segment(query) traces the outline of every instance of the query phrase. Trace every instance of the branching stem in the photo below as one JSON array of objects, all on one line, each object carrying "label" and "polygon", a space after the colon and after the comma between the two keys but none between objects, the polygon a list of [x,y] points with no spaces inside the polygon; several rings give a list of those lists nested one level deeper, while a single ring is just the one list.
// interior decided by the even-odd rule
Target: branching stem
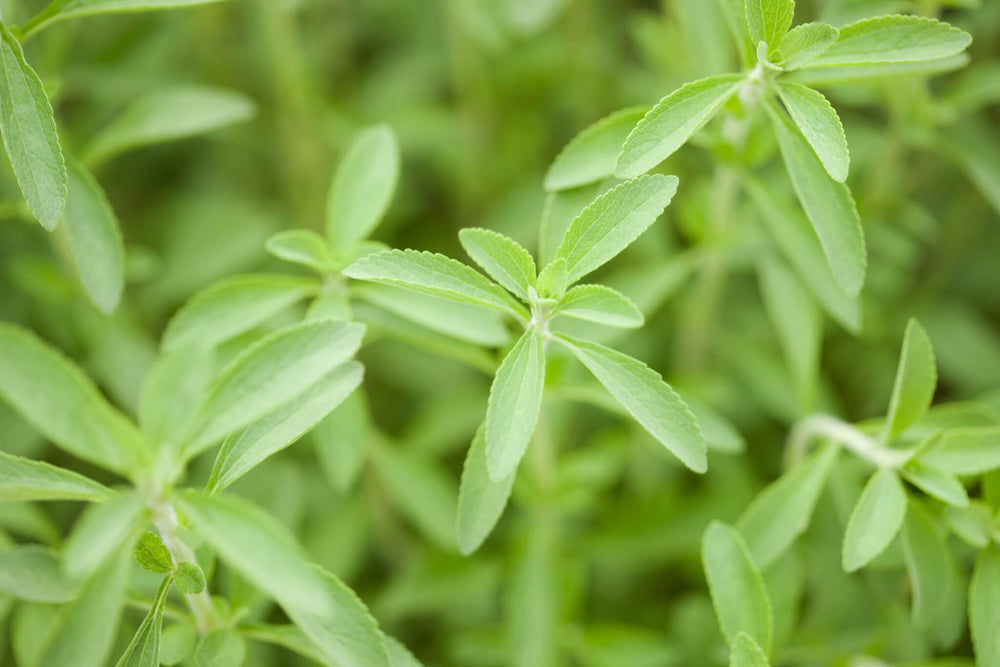
[{"label": "branching stem", "polygon": [[910,452],[889,449],[861,431],[853,425],[828,415],[813,414],[797,422],[790,433],[786,452],[788,461],[793,466],[806,456],[811,441],[818,438],[827,438],[845,447],[861,458],[880,468],[898,468],[907,462],[911,456]]}]

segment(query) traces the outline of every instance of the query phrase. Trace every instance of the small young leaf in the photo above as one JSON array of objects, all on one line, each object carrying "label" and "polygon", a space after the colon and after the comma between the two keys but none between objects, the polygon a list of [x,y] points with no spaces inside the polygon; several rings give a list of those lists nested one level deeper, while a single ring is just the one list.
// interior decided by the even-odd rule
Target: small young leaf
[{"label": "small young leaf", "polygon": [[344,248],[356,241],[367,238],[381,220],[391,201],[399,175],[400,163],[399,147],[392,129],[386,125],[377,125],[363,131],[353,142],[339,165],[330,188],[327,204],[327,233],[335,248]]},{"label": "small young leaf", "polygon": [[80,578],[90,574],[113,554],[118,552],[123,544],[138,537],[138,530],[147,520],[143,506],[136,494],[131,492],[120,494],[106,503],[87,507],[73,529],[65,543],[64,552],[65,569],[73,578]]},{"label": "small young leaf", "polygon": [[695,472],[701,473],[707,470],[707,447],[697,422],[687,406],[663,380],[660,375],[641,362],[619,352],[591,342],[558,335],[554,338],[566,346],[648,432],[671,451],[686,466]]},{"label": "small young leaf", "polygon": [[223,490],[270,456],[293,443],[336,407],[360,385],[364,372],[363,365],[354,361],[348,361],[335,368],[298,396],[252,424],[239,435],[230,437],[219,451],[206,489],[211,493]]},{"label": "small young leaf", "polygon": [[644,317],[639,308],[627,297],[614,289],[601,285],[579,285],[569,290],[560,301],[555,314],[622,328],[635,328],[643,325]]},{"label": "small young leaf", "polygon": [[246,645],[243,638],[228,628],[219,628],[205,635],[195,648],[190,657],[191,667],[238,667],[243,664],[246,651]]},{"label": "small young leaf", "polygon": [[969,615],[971,632],[976,658],[976,664],[980,667],[1000,667],[1000,550],[995,544],[981,551],[978,557],[970,584],[969,597]]},{"label": "small young leaf", "polygon": [[204,573],[200,567],[195,563],[186,561],[178,564],[176,569],[174,582],[178,591],[184,594],[198,594],[205,590],[206,586],[206,578]]},{"label": "small young leaf", "polygon": [[730,667],[770,667],[770,663],[767,658],[767,656],[763,650],[754,639],[744,632],[739,632],[732,644],[730,656]]},{"label": "small young leaf", "polygon": [[347,277],[400,287],[424,294],[459,302],[491,308],[526,318],[527,314],[523,307],[501,288],[470,267],[439,254],[409,250],[392,250],[369,255],[360,259],[342,272]]},{"label": "small young leaf", "polygon": [[279,259],[305,266],[319,273],[326,273],[331,271],[337,266],[337,261],[327,240],[311,230],[294,229],[280,232],[268,238],[265,244],[266,250]]},{"label": "small young leaf", "polygon": [[70,249],[76,269],[89,298],[99,309],[106,313],[114,311],[122,295],[125,277],[125,252],[118,221],[99,184],[86,168],[70,158],[67,162],[68,172],[68,193],[62,223],[66,231]]},{"label": "small young leaf", "polygon": [[937,377],[933,347],[929,337],[924,329],[914,318],[908,322],[905,332],[901,354],[887,416],[883,440],[890,441],[901,433],[910,425],[925,415],[931,403],[937,382]]},{"label": "small young leaf", "polygon": [[751,39],[754,44],[765,42],[770,49],[774,49],[788,31],[794,16],[795,0],[744,0],[745,14]]},{"label": "small young leaf", "polygon": [[489,230],[476,228],[467,228],[459,231],[459,239],[466,252],[484,271],[503,287],[523,300],[528,302],[528,289],[535,285],[536,273],[535,263],[529,252],[513,240],[501,234]]},{"label": "small young leaf", "polygon": [[953,429],[945,433],[940,444],[917,456],[920,463],[949,473],[962,475],[969,474],[979,474],[1000,468],[1000,427],[975,427]]},{"label": "small young leaf", "polygon": [[[137,98],[95,136],[84,154],[84,161],[91,166],[128,150],[199,135],[230,125],[247,121],[256,114],[256,106],[253,101],[241,93],[235,91],[197,86],[159,87]],[[66,18],[66,13],[80,15],[84,6],[96,13],[116,4],[119,10],[133,9],[127,5],[136,5],[135,10],[148,8],[139,5],[199,4],[192,0],[93,0],[70,0],[56,17]]]},{"label": "small young leaf", "polygon": [[65,575],[59,555],[49,548],[36,545],[22,545],[0,553],[0,592],[7,594],[19,599],[45,603],[67,603],[77,595],[78,584]]},{"label": "small young leaf", "polygon": [[115,495],[110,489],[77,473],[54,466],[50,464],[0,452],[0,502],[19,501],[61,500],[106,501]]},{"label": "small young leaf", "polygon": [[567,230],[557,252],[557,258],[566,259],[568,280],[571,284],[611,260],[643,233],[660,215],[672,199],[677,189],[678,179],[674,176],[657,175],[644,176],[625,182],[600,197],[580,213]]},{"label": "small young leaf", "polygon": [[159,587],[149,611],[132,638],[125,651],[117,663],[115,667],[159,667],[160,642],[163,614],[173,577],[169,576],[164,578]]},{"label": "small young leaf", "polygon": [[43,227],[51,231],[61,219],[67,197],[67,174],[51,105],[38,76],[25,60],[19,41],[4,24],[0,24],[0,133],[15,176],[28,205]]},{"label": "small young leaf", "polygon": [[464,555],[470,555],[483,543],[495,526],[503,512],[509,498],[516,474],[512,473],[500,481],[493,481],[488,473],[486,450],[485,431],[482,426],[477,430],[467,454],[462,474],[458,501],[457,526],[457,539],[460,552]]},{"label": "small young leaf", "polygon": [[826,51],[837,40],[839,33],[836,27],[823,23],[806,23],[797,26],[789,31],[779,43],[778,50],[783,56],[781,66],[787,71],[795,70],[807,64]]},{"label": "small young leaf", "polygon": [[932,629],[949,593],[948,588],[952,583],[950,557],[948,546],[932,518],[919,504],[911,503],[901,532],[903,552],[909,577],[913,587],[912,613],[914,622],[918,627],[927,630]]},{"label": "small young leaf", "polygon": [[185,303],[170,320],[163,335],[162,346],[164,350],[172,350],[184,346],[194,345],[212,347],[253,328],[298,301],[316,293],[318,286],[315,280],[290,276],[260,274],[238,276],[222,280],[200,291]]},{"label": "small young leaf", "polygon": [[146,531],[140,538],[133,551],[133,556],[140,566],[147,571],[154,573],[168,573],[174,570],[174,562],[169,552],[158,535],[150,531]]},{"label": "small young leaf", "polygon": [[560,298],[564,295],[569,283],[567,271],[567,263],[564,258],[558,257],[542,269],[538,277],[537,286],[537,291],[540,296],[544,298]]},{"label": "small young leaf", "polygon": [[905,491],[896,472],[887,468],[882,468],[872,475],[868,481],[850,516],[843,542],[842,559],[843,569],[847,572],[854,572],[862,567],[885,550],[897,535],[905,518],[907,501]]},{"label": "small young leaf", "polygon": [[686,84],[657,103],[639,122],[628,136],[617,161],[616,174],[619,178],[631,178],[649,171],[676,151],[693,135],[713,118],[726,102],[733,97],[745,80],[741,75],[727,74],[710,77]]},{"label": "small young leaf", "polygon": [[546,174],[544,188],[550,192],[580,187],[613,176],[618,156],[627,137],[634,127],[648,111],[649,107],[633,107],[615,112],[589,126],[573,138],[556,157]]},{"label": "small young leaf", "polygon": [[870,63],[902,63],[935,60],[959,54],[971,43],[971,36],[967,33],[935,19],[906,15],[892,15],[860,20],[840,28],[838,40],[822,54],[809,63],[809,67],[820,67],[850,65]]},{"label": "small young leaf", "polygon": [[194,455],[235,430],[245,427],[302,394],[323,376],[352,357],[360,346],[365,329],[363,324],[321,319],[315,322],[306,322],[280,330],[252,345],[232,361],[212,384],[201,409],[194,436],[190,438],[186,450],[187,455]]},{"label": "small young leaf", "polygon": [[484,426],[488,469],[491,481],[500,482],[514,474],[534,432],[541,405],[545,373],[545,357],[541,333],[533,326],[525,332],[500,364],[491,387]]},{"label": "small young leaf", "polygon": [[703,537],[701,555],[710,593],[722,633],[728,643],[734,644],[739,633],[745,633],[759,645],[766,653],[770,648],[772,637],[772,612],[769,598],[762,579],[752,560],[740,534],[734,528],[714,520],[708,527]]},{"label": "small young leaf", "polygon": [[744,538],[755,563],[760,570],[764,570],[784,553],[799,534],[807,528],[818,498],[839,452],[839,447],[829,446],[815,453],[811,457],[780,477],[760,493],[743,513],[736,526]]},{"label": "small young leaf", "polygon": [[346,492],[357,477],[365,460],[366,442],[369,436],[369,421],[367,405],[362,391],[358,390],[353,392],[328,415],[315,425],[311,435],[319,463],[327,479],[341,493]]},{"label": "small young leaf", "polygon": [[836,281],[849,296],[857,296],[864,282],[867,262],[865,245],[859,215],[848,187],[831,179],[814,151],[785,117],[771,102],[766,106],[778,139],[778,144],[796,193],[820,240]]},{"label": "small young leaf", "polygon": [[849,166],[849,152],[842,124],[836,112],[825,97],[817,91],[799,84],[781,81],[778,86],[779,96],[796,125],[815,153],[831,178],[838,182],[844,182],[847,178]]},{"label": "small young leaf", "polygon": [[936,468],[924,465],[919,461],[912,460],[900,468],[900,472],[905,479],[927,493],[951,505],[958,507],[966,507],[969,503],[968,493],[961,481],[954,475]]}]

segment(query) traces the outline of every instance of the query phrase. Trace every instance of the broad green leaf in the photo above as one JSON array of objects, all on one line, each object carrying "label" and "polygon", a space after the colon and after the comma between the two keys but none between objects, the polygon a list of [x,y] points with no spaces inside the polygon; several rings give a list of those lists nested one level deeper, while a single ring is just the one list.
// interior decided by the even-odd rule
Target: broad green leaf
[{"label": "broad green leaf", "polygon": [[246,646],[243,638],[228,628],[219,628],[205,635],[195,648],[190,657],[191,667],[238,667],[243,664],[246,651]]},{"label": "broad green leaf", "polygon": [[299,395],[252,424],[240,434],[231,436],[219,451],[207,487],[208,492],[213,493],[223,490],[270,456],[293,443],[336,407],[360,385],[364,372],[363,366],[355,361],[349,361],[336,367]]},{"label": "broad green leaf", "polygon": [[484,428],[480,427],[476,432],[466,457],[461,479],[458,501],[457,524],[457,539],[460,552],[464,555],[470,555],[483,543],[495,526],[503,512],[510,496],[515,477],[515,472],[500,481],[493,481],[488,472]]},{"label": "broad green leaf", "polygon": [[117,472],[133,473],[146,458],[148,451],[142,436],[130,421],[106,402],[90,379],[68,359],[30,332],[15,325],[0,323],[0,396],[43,435],[61,448],[80,458]]},{"label": "broad green leaf", "polygon": [[222,280],[200,291],[185,303],[170,320],[163,335],[162,346],[166,351],[192,345],[212,347],[253,328],[293,304],[316,293],[318,285],[315,280],[291,276],[258,274],[238,276]]},{"label": "broad green leaf", "polygon": [[644,322],[644,316],[638,307],[627,297],[616,290],[602,285],[579,285],[569,290],[560,301],[555,314],[617,327],[634,328],[642,326]]},{"label": "broad green leaf", "polygon": [[514,474],[534,432],[541,406],[545,374],[545,358],[542,334],[532,326],[522,336],[500,364],[491,387],[484,426],[485,434],[487,466],[491,480],[501,482]]},{"label": "broad green leaf", "polygon": [[[114,119],[96,135],[86,150],[84,160],[87,164],[96,164],[131,149],[195,136],[251,119],[256,114],[256,104],[241,92],[215,88],[185,85],[170,87],[159,87],[135,99]],[[191,1],[151,0],[71,0],[63,8],[60,18],[84,5],[89,5],[93,13],[109,11],[108,7],[114,5],[123,10],[129,5],[135,5],[134,10],[146,9],[150,5],[166,6],[184,4],[201,4]]]},{"label": "broad green leaf", "polygon": [[392,129],[386,125],[377,125],[363,131],[353,142],[339,165],[331,185],[327,202],[327,233],[335,248],[344,248],[356,241],[367,238],[380,221],[391,201],[399,175],[400,163],[399,147]]},{"label": "broad green leaf", "polygon": [[349,489],[358,475],[364,462],[369,429],[368,408],[362,391],[358,390],[352,393],[329,414],[316,424],[311,434],[320,466],[328,479],[335,489],[342,493]]},{"label": "broad green leaf", "polygon": [[754,46],[761,42],[766,43],[770,50],[774,50],[788,31],[794,16],[795,4],[794,0],[744,0],[745,13],[750,36]]},{"label": "broad green leaf", "polygon": [[67,198],[67,173],[51,105],[38,76],[25,60],[20,44],[5,24],[0,24],[0,133],[17,182],[33,214],[46,229],[53,230],[61,218]]},{"label": "broad green leaf", "polygon": [[300,395],[326,374],[352,357],[360,346],[365,329],[364,325],[331,320],[321,320],[314,322],[307,322],[282,329],[250,346],[230,363],[210,386],[196,426],[186,448],[187,454],[193,455],[230,433],[247,426]]},{"label": "broad green leaf", "polygon": [[864,282],[867,262],[865,244],[860,219],[852,196],[847,186],[831,179],[814,151],[779,109],[769,102],[766,107],[776,133],[780,150],[796,193],[819,238],[835,279],[849,296],[857,296]]},{"label": "broad green leaf", "polygon": [[627,138],[617,161],[616,174],[619,178],[631,178],[647,172],[667,158],[688,141],[693,135],[713,118],[718,112],[736,93],[745,80],[741,75],[727,74],[710,77],[686,84],[657,103],[639,122]]},{"label": "broad green leaf", "polygon": [[644,176],[625,182],[601,196],[580,213],[567,230],[557,252],[557,258],[565,258],[569,284],[573,283],[612,259],[628,246],[656,220],[670,202],[676,192],[678,181],[677,177],[658,175]]},{"label": "broad green leaf", "polygon": [[1000,468],[1000,427],[975,427],[953,429],[945,433],[940,444],[919,455],[917,460],[925,465],[949,473],[962,475],[971,474],[979,474]]},{"label": "broad green leaf", "polygon": [[912,617],[917,627],[927,631],[933,628],[946,604],[949,593],[948,587],[955,583],[951,575],[950,555],[947,544],[931,516],[919,504],[911,503],[901,531],[902,545],[908,573],[913,590],[912,599]]},{"label": "broad green leaf", "polygon": [[714,520],[706,530],[702,540],[701,555],[711,597],[722,633],[728,643],[732,646],[740,633],[744,633],[756,642],[765,652],[769,651],[772,638],[772,613],[769,598],[762,579],[741,536],[734,528]]},{"label": "broad green leaf", "polygon": [[73,159],[67,159],[68,193],[62,220],[74,264],[89,298],[102,312],[109,313],[115,310],[123,292],[125,276],[125,251],[118,221],[100,185],[87,169]]},{"label": "broad green leaf", "polygon": [[910,425],[925,415],[932,401],[937,381],[934,351],[929,337],[924,329],[914,318],[908,322],[904,335],[901,353],[887,415],[883,441],[890,441],[901,433]]},{"label": "broad green leaf", "polygon": [[825,52],[838,39],[839,31],[834,27],[824,23],[806,23],[797,26],[789,31],[782,39],[778,46],[778,50],[782,56],[780,64],[786,71],[795,70],[807,64]]},{"label": "broad green leaf", "polygon": [[206,578],[204,573],[200,567],[195,563],[191,562],[182,562],[177,565],[174,578],[175,582],[175,586],[180,593],[188,595],[197,594],[205,590],[206,586]]},{"label": "broad green leaf", "polygon": [[1000,667],[1000,550],[996,545],[992,545],[979,554],[970,584],[969,599],[969,614],[971,633],[976,656],[977,667]]},{"label": "broad green leaf", "polygon": [[116,664],[116,667],[158,667],[160,663],[159,656],[163,614],[173,577],[169,576],[163,579],[154,597],[152,605],[143,621],[129,643],[125,651]]},{"label": "broad green leaf", "polygon": [[528,302],[528,289],[535,285],[536,273],[535,263],[529,252],[512,239],[493,231],[477,228],[467,228],[459,231],[459,239],[467,254],[490,276],[503,287],[523,300]]},{"label": "broad green leaf", "polygon": [[391,250],[363,257],[343,271],[344,275],[351,278],[400,287],[420,293],[464,303],[491,308],[524,317],[528,314],[508,293],[468,266],[439,254],[409,250]]},{"label": "broad green leaf", "polygon": [[760,570],[764,570],[783,554],[793,542],[808,526],[818,498],[838,454],[838,447],[827,446],[780,477],[761,492],[745,510],[736,525],[745,540],[754,561]]},{"label": "broad green leaf", "polygon": [[87,507],[74,526],[65,544],[63,552],[66,571],[75,578],[88,575],[131,540],[138,538],[138,530],[147,520],[145,509],[139,497],[134,492],[122,493],[105,503]]},{"label": "broad green leaf", "polygon": [[847,179],[850,158],[845,134],[839,117],[827,99],[818,91],[799,84],[788,82],[781,82],[778,86],[778,93],[787,111],[831,178],[842,183]]},{"label": "broad green leaf", "polygon": [[22,545],[0,553],[0,592],[7,594],[19,599],[45,603],[66,603],[77,595],[78,583],[67,577],[62,566],[62,562],[57,553],[48,548],[37,545]]},{"label": "broad green leaf", "polygon": [[173,559],[160,537],[151,531],[146,531],[140,537],[133,551],[133,556],[139,565],[148,572],[164,574],[172,572],[174,568]]},{"label": "broad green leaf", "polygon": [[138,413],[139,423],[142,429],[156,445],[176,446],[196,417],[198,408],[211,381],[214,366],[212,348],[194,344],[162,352],[148,373],[141,390]]},{"label": "broad green leaf", "polygon": [[101,502],[112,497],[113,491],[77,473],[54,466],[50,464],[0,452],[0,502],[54,500],[76,500]]},{"label": "broad green leaf", "polygon": [[899,470],[905,479],[928,494],[933,496],[944,502],[957,507],[966,507],[969,503],[968,494],[962,482],[953,474],[923,464],[919,461],[910,461]]},{"label": "broad green leaf", "polygon": [[634,107],[614,112],[589,126],[573,138],[556,157],[546,174],[544,185],[545,189],[550,192],[580,187],[613,176],[618,156],[628,135],[649,109],[648,107]]},{"label": "broad green leaf", "polygon": [[868,63],[902,63],[935,60],[959,54],[971,43],[971,36],[967,33],[935,19],[908,15],[893,15],[860,20],[840,28],[838,40],[822,54],[809,63],[808,67],[819,67],[849,65]]},{"label": "broad green leaf", "polygon": [[707,470],[707,447],[699,427],[691,411],[660,375],[638,360],[598,344],[557,334],[555,339],[567,346],[574,355],[646,430],[673,453],[686,466],[695,472],[701,473]]},{"label": "broad green leaf", "polygon": [[276,600],[290,617],[312,640],[327,659],[345,667],[389,667],[389,661],[381,634],[374,620],[354,593],[336,578],[311,566],[296,539],[285,527],[256,506],[234,497],[223,495],[210,498],[189,492],[181,502],[181,507],[199,533],[218,553],[219,557],[253,584]]},{"label": "broad green leaf", "polygon": [[770,663],[767,658],[767,656],[763,650],[754,639],[744,632],[739,632],[732,644],[730,656],[730,667],[770,667]]},{"label": "broad green leaf", "polygon": [[842,553],[842,567],[847,572],[854,572],[862,567],[885,550],[897,535],[905,519],[907,502],[905,490],[896,472],[887,468],[882,468],[872,475],[865,486],[851,514],[844,537]]},{"label": "broad green leaf", "polygon": [[159,660],[164,665],[172,666],[178,664],[188,656],[194,648],[197,637],[195,628],[185,623],[179,622],[168,626],[163,631],[161,635]]},{"label": "broad green leaf", "polygon": [[328,273],[337,267],[337,260],[327,240],[311,230],[295,229],[280,232],[268,238],[265,244],[266,250],[279,259],[305,266],[321,273]]}]

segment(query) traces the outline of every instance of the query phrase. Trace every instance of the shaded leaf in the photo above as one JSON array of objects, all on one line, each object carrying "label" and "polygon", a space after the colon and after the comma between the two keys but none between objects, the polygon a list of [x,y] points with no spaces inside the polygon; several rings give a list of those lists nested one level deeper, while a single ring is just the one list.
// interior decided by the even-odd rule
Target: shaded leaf
[{"label": "shaded leaf", "polygon": [[907,323],[901,354],[888,411],[883,439],[887,441],[897,436],[913,423],[925,415],[932,400],[937,381],[934,351],[929,337],[924,329],[914,318]]},{"label": "shaded leaf", "polygon": [[47,463],[7,454],[0,452],[0,502],[19,501],[64,500],[103,501],[113,497],[113,491],[77,473],[57,467]]},{"label": "shaded leaf", "polygon": [[850,516],[843,542],[842,559],[843,568],[847,573],[858,570],[885,550],[897,535],[904,521],[907,503],[905,491],[896,472],[886,467],[875,472],[868,481]]},{"label": "shaded leaf", "polygon": [[485,429],[481,426],[476,432],[466,457],[461,479],[458,501],[457,524],[457,539],[460,552],[464,555],[469,555],[479,547],[496,525],[507,504],[515,478],[515,472],[498,481],[493,481],[488,472],[486,452]]},{"label": "shaded leaf", "polygon": [[395,135],[388,125],[377,125],[363,131],[351,144],[338,167],[330,188],[327,203],[327,233],[335,248],[344,248],[354,242],[367,238],[380,221],[391,201],[399,175],[400,163],[399,147]]},{"label": "shaded leaf", "polygon": [[549,192],[579,187],[613,176],[618,156],[628,135],[649,109],[648,107],[633,107],[615,112],[592,124],[575,136],[558,154],[546,174],[544,186]]}]

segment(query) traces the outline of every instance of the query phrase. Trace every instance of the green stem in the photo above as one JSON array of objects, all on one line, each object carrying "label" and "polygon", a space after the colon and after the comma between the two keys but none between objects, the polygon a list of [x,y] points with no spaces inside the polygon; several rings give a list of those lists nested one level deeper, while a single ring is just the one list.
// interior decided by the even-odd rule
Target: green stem
[{"label": "green stem", "polygon": [[14,31],[19,40],[22,44],[37,32],[47,26],[55,16],[59,14],[67,0],[53,0],[44,9]]},{"label": "green stem", "polygon": [[899,468],[911,458],[911,452],[890,449],[881,445],[877,440],[865,434],[853,425],[828,415],[813,414],[796,423],[789,435],[786,453],[789,466],[793,466],[805,457],[810,443],[816,438],[827,438],[847,448],[859,457],[880,468]]}]

